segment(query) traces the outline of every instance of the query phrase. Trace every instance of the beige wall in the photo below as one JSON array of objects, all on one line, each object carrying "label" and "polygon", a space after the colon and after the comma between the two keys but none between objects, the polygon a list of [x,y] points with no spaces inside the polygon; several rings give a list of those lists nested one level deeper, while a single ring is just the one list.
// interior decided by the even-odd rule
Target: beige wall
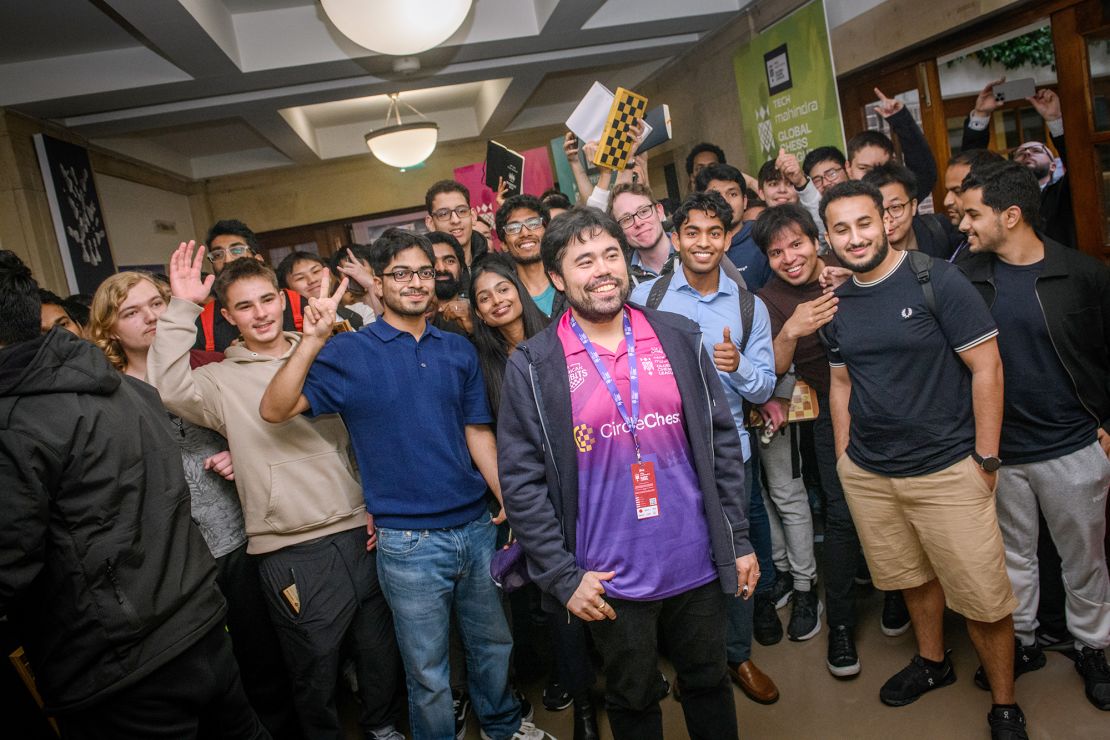
[{"label": "beige wall", "polygon": [[[133,265],[166,265],[170,255],[180,241],[192,239],[196,233],[188,196],[113,176],[97,174],[96,183],[109,241],[117,267]],[[161,230],[173,224],[173,231]],[[154,222],[159,222],[161,229]]]},{"label": "beige wall", "polygon": [[918,0],[887,0],[830,31],[836,73],[840,75],[859,69],[906,50],[913,46],[934,40],[989,13],[1027,3],[1029,0],[932,0],[925,2]]}]

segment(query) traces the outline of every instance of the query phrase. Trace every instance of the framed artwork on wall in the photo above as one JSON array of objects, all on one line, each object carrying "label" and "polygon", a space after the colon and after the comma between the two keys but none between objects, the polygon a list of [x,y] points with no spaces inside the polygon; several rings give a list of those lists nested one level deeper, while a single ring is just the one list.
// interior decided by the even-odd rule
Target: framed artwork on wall
[{"label": "framed artwork on wall", "polygon": [[34,141],[69,289],[74,293],[93,293],[102,281],[116,272],[87,150],[80,146],[41,134],[35,134]]}]

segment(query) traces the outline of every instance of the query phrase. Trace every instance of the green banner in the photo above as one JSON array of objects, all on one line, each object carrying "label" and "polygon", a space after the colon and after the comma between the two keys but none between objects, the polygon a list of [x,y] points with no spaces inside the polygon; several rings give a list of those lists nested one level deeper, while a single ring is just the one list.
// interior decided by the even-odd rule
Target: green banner
[{"label": "green banner", "polygon": [[767,160],[776,158],[781,147],[801,159],[810,151],[820,146],[831,145],[844,149],[844,138],[834,71],[832,63],[823,3],[818,0],[799,9],[787,17],[758,33],[754,39],[736,52],[734,62],[749,169],[752,174]]}]

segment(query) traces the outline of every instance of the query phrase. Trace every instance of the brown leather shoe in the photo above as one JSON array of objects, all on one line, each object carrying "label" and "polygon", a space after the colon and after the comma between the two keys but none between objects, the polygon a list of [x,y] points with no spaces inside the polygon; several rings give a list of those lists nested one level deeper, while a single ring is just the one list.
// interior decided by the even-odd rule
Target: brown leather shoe
[{"label": "brown leather shoe", "polygon": [[740,664],[729,664],[728,671],[731,678],[750,700],[763,704],[772,704],[778,701],[780,695],[776,684],[750,660]]}]

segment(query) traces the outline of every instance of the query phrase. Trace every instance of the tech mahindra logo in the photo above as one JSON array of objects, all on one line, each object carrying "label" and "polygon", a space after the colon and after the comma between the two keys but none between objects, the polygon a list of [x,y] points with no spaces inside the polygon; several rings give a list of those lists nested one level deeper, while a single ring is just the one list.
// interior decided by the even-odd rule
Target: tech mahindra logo
[{"label": "tech mahindra logo", "polygon": [[[638,419],[636,428],[638,432],[649,429],[681,423],[680,413],[666,414],[651,412]],[[629,425],[624,420],[605,423],[601,426],[599,431],[602,438],[609,439],[629,433]]]}]

